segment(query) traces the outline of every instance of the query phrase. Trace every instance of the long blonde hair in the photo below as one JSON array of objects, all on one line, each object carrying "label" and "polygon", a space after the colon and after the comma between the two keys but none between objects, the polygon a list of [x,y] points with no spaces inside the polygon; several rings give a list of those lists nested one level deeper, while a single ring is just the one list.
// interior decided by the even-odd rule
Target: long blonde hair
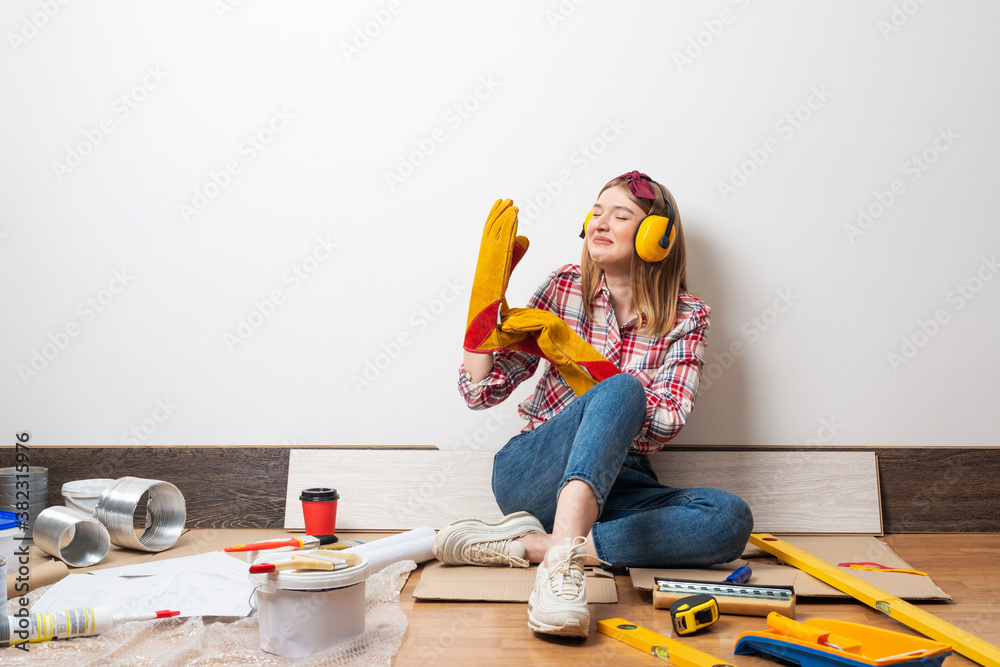
[{"label": "long blonde hair", "polygon": [[[667,215],[668,208],[663,196],[665,192],[674,210],[675,241],[667,257],[661,261],[652,263],[642,260],[633,248],[630,272],[630,284],[634,303],[641,316],[639,332],[650,336],[664,336],[675,327],[677,316],[677,306],[680,295],[688,293],[686,278],[686,250],[682,225],[676,202],[669,190],[654,187],[655,200],[636,198],[627,187],[625,179],[613,179],[602,188],[598,196],[611,187],[621,186],[626,195],[647,215]],[[581,259],[582,288],[585,314],[594,321],[592,302],[593,293],[601,277],[602,269],[593,262],[585,239]]]}]

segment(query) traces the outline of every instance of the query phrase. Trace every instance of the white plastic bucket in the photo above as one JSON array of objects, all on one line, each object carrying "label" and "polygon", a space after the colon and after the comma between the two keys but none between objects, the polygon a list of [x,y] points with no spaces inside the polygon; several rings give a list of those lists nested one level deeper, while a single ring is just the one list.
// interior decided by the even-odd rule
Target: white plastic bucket
[{"label": "white plastic bucket", "polygon": [[107,479],[101,478],[68,482],[63,485],[61,491],[66,507],[74,507],[90,514],[94,513],[98,501],[103,491],[115,483],[116,479]]},{"label": "white plastic bucket", "polygon": [[[250,574],[250,580],[256,587],[254,595],[258,615],[261,650],[288,658],[301,658],[327,649],[338,643],[360,635],[365,631],[365,583],[369,574],[369,563],[362,556],[362,562],[358,565],[335,571],[278,572],[267,574]],[[277,563],[291,558],[292,552],[276,553],[263,552],[256,562]]]}]

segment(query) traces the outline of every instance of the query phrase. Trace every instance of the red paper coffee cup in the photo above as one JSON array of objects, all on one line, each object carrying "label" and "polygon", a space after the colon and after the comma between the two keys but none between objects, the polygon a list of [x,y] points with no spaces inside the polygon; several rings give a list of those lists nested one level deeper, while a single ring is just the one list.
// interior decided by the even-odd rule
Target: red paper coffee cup
[{"label": "red paper coffee cup", "polygon": [[310,535],[335,535],[337,503],[339,495],[336,489],[322,487],[303,489],[300,495],[300,500],[302,504],[306,533]]}]

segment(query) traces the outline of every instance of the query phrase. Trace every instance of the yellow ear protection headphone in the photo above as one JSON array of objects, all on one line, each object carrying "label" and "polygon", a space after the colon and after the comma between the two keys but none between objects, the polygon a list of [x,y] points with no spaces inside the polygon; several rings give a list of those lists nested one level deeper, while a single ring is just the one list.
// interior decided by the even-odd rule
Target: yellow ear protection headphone
[{"label": "yellow ear protection headphone", "polygon": [[[676,239],[676,230],[674,226],[674,220],[676,216],[673,206],[663,186],[659,182],[655,183],[661,190],[667,209],[667,216],[653,215],[647,215],[641,222],[637,229],[634,241],[636,252],[643,261],[657,263],[667,257]],[[580,238],[585,238],[588,225],[593,216],[593,209],[586,216]]]}]

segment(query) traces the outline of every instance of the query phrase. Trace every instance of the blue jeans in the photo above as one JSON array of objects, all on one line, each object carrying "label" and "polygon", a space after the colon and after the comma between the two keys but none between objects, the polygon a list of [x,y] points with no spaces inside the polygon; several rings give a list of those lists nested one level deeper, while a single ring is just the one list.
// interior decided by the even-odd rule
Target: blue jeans
[{"label": "blue jeans", "polygon": [[616,566],[647,567],[702,567],[739,558],[753,526],[752,512],[742,499],[725,491],[708,488],[680,489],[660,485],[646,455],[631,454],[628,449],[646,420],[646,395],[639,380],[625,372],[602,381],[537,429],[515,436],[495,455],[492,480],[494,496],[504,514],[526,510],[537,517],[548,532],[552,531],[559,492],[569,480],[579,479],[591,486],[600,507],[599,516],[591,531],[598,556]]}]

